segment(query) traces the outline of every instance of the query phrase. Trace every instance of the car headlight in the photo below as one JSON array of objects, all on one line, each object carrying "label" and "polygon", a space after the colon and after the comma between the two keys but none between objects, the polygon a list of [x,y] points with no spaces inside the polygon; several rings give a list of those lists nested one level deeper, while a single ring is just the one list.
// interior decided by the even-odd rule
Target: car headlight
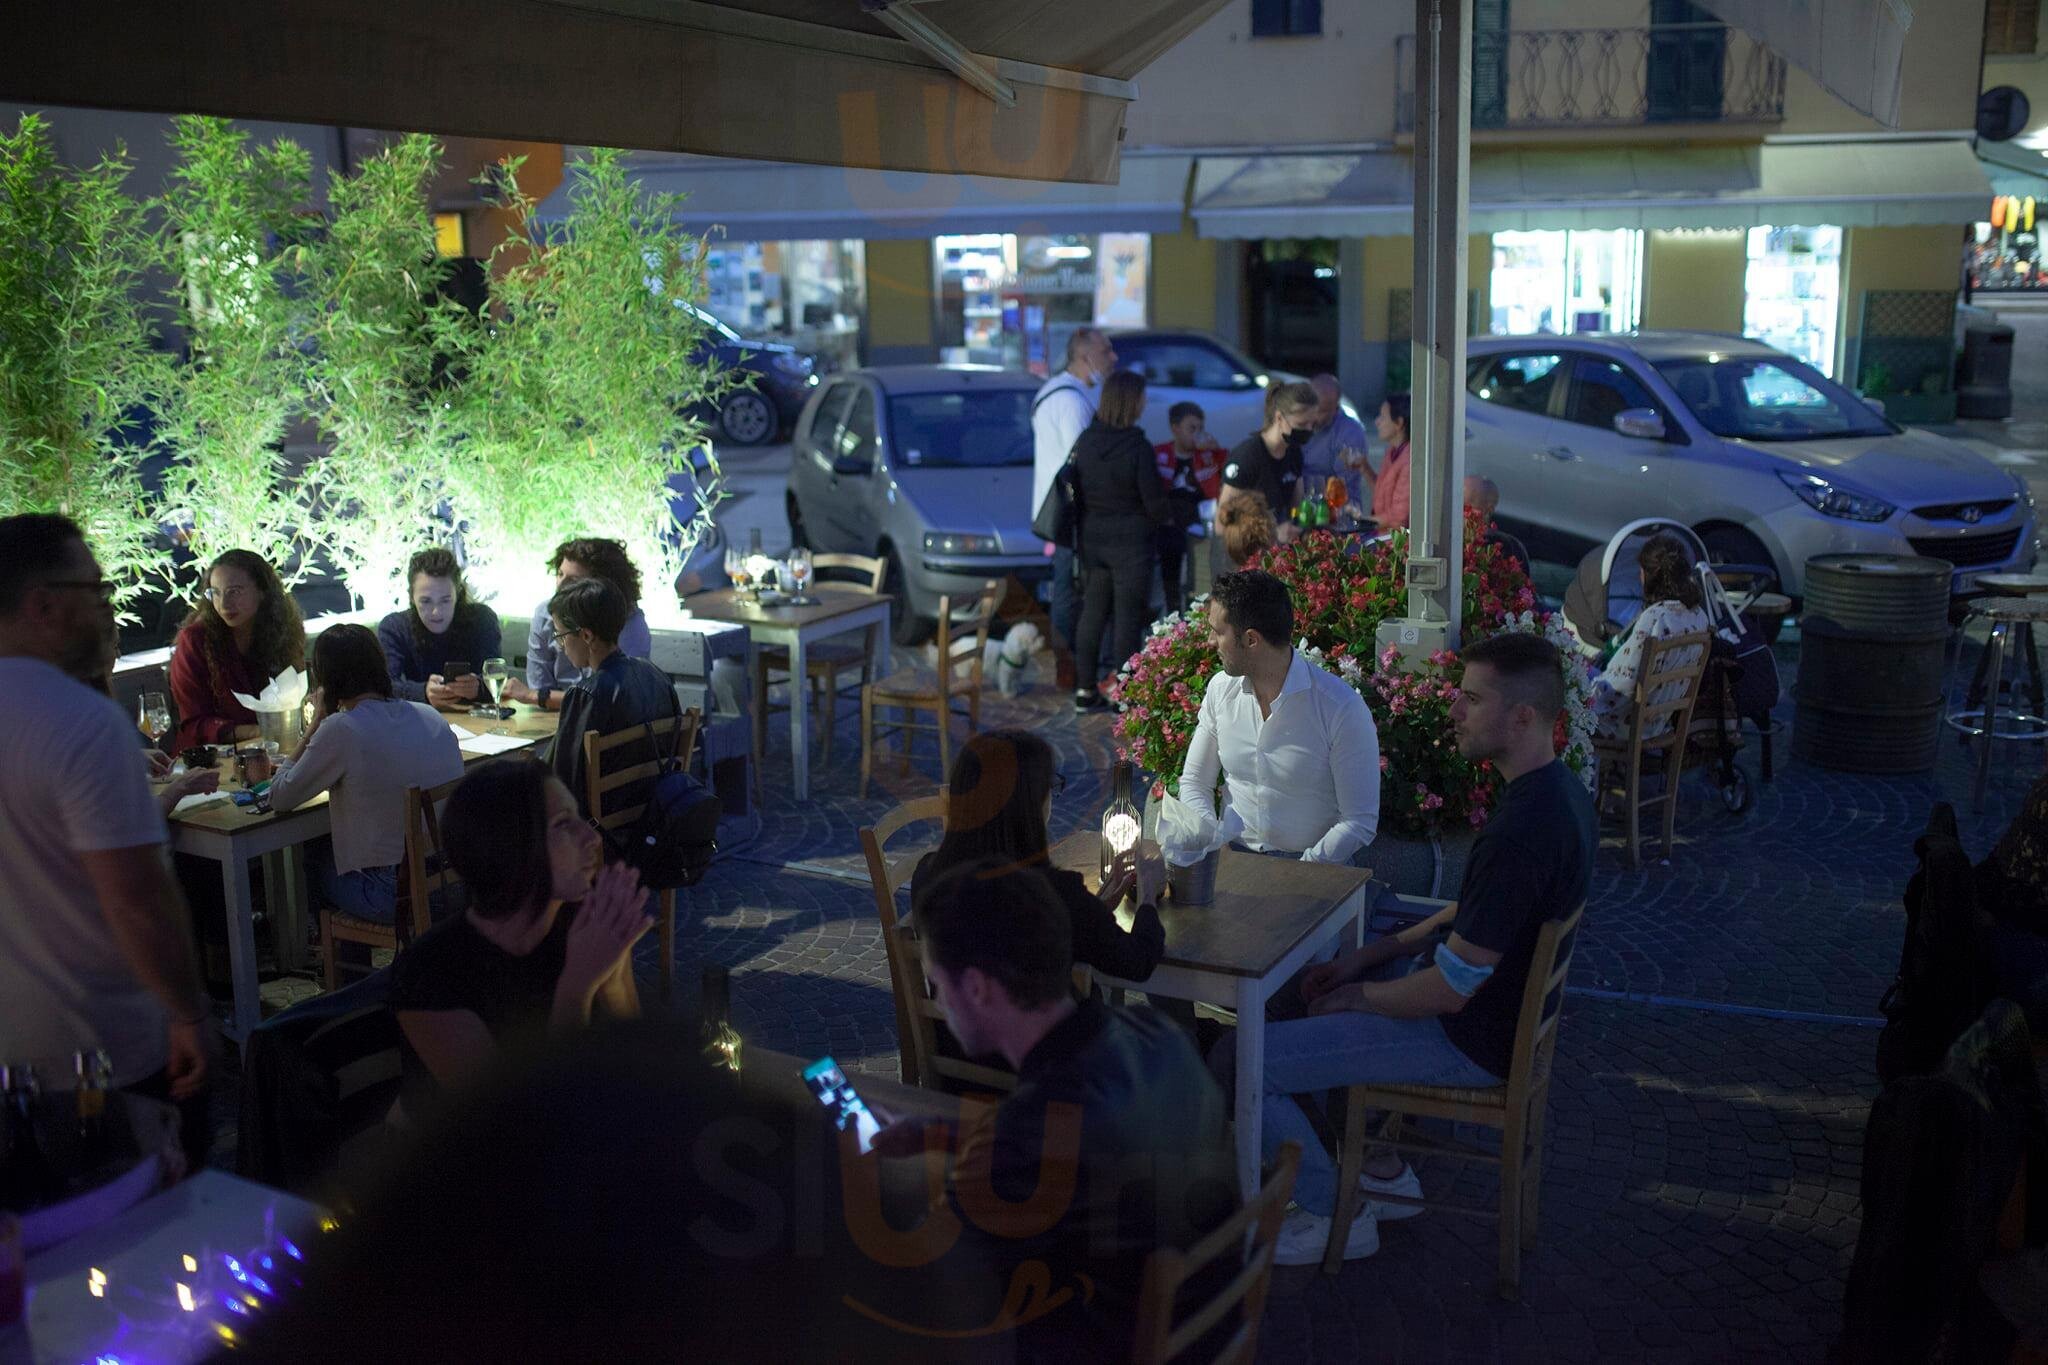
[{"label": "car headlight", "polygon": [[776,352],[770,361],[774,369],[786,375],[801,376],[808,374],[812,368],[812,362],[809,357],[798,353]]},{"label": "car headlight", "polygon": [[944,555],[991,555],[1001,553],[1000,542],[995,536],[937,532],[927,532],[924,536],[924,548],[926,552]]},{"label": "car headlight", "polygon": [[1883,522],[1895,513],[1896,507],[1879,499],[1850,491],[1818,475],[1805,472],[1780,471],[1778,475],[1782,482],[1803,501],[1826,516],[1861,522]]},{"label": "car headlight", "polygon": [[2029,516],[2035,515],[2038,511],[2037,503],[2030,484],[2024,477],[2015,472],[2010,474],[2015,486],[2019,500]]}]

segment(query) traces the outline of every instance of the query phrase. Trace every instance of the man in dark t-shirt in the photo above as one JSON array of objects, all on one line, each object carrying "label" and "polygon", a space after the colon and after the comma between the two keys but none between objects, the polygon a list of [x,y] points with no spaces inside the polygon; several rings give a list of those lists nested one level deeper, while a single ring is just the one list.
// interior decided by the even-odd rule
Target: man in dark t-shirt
[{"label": "man in dark t-shirt", "polygon": [[[1481,1087],[1501,1084],[1509,1069],[1521,1001],[1542,925],[1570,914],[1586,896],[1597,837],[1596,812],[1583,782],[1554,755],[1553,726],[1564,703],[1563,662],[1556,648],[1537,635],[1509,631],[1467,648],[1462,692],[1451,713],[1462,755],[1492,762],[1506,785],[1471,855],[1457,902],[1399,935],[1386,936],[1303,974],[1299,985],[1310,1016],[1268,1025],[1262,1127],[1267,1156],[1292,1139],[1304,1149],[1294,1197],[1299,1207],[1281,1228],[1276,1264],[1309,1264],[1321,1259],[1336,1201],[1336,1168],[1294,1096],[1365,1082]],[[1419,1208],[1366,1198],[1346,1237],[1346,1259],[1369,1255],[1378,1247],[1376,1222],[1410,1216]],[[1361,1184],[1368,1194],[1421,1195],[1417,1176],[1391,1151],[1369,1156]],[[1225,1042],[1214,1055],[1219,1061],[1234,1049]]]}]

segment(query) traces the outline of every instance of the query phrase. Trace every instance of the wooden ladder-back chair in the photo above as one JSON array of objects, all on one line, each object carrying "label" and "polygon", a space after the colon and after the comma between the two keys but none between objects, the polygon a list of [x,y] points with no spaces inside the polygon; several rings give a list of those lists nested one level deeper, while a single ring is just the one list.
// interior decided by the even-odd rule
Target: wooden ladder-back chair
[{"label": "wooden ladder-back chair", "polygon": [[941,787],[936,794],[906,802],[885,813],[873,826],[859,829],[859,837],[866,860],[888,959],[895,1007],[902,1083],[909,1085],[921,1084],[909,1005],[910,996],[905,987],[910,978],[897,961],[899,950],[896,900],[899,892],[907,885],[919,858],[927,851],[920,846],[891,859],[887,852],[888,841],[910,824],[944,821],[947,789]]},{"label": "wooden ladder-back chair", "polygon": [[949,1081],[956,1088],[1006,1094],[1016,1088],[1017,1078],[1012,1071],[946,1055],[938,1050],[935,1024],[946,1020],[942,1007],[933,996],[923,970],[919,941],[911,923],[900,922],[892,932],[894,945],[889,957],[897,997],[908,1019],[919,1085],[926,1089],[947,1090]]},{"label": "wooden ladder-back chair", "polygon": [[[818,712],[821,740],[820,759],[825,764],[831,760],[842,672],[858,668],[863,688],[872,682],[879,624],[857,629],[865,636],[859,644],[835,637],[807,646],[808,701]],[[886,578],[887,560],[855,554],[813,554],[812,561],[816,582],[838,582],[880,595]],[[765,754],[771,673],[788,674],[791,662],[788,650],[781,646],[757,646],[752,715],[756,755]],[[791,705],[797,704],[798,683],[790,678]]]},{"label": "wooden ladder-back chair", "polygon": [[[683,769],[689,768],[702,721],[701,713],[692,706],[679,717],[672,716],[644,725],[630,726],[605,735],[587,733],[583,736],[586,780],[585,810],[598,827],[607,833],[630,826],[642,816],[647,804],[620,805],[622,789],[636,783],[651,782],[661,771],[661,761],[672,752]],[[676,898],[674,887],[659,890],[662,998],[668,999],[673,989]],[[647,744],[650,728],[659,756],[605,773],[603,756],[627,744]]]},{"label": "wooden ladder-back chair", "polygon": [[[1620,790],[1624,796],[1628,859],[1632,868],[1641,866],[1640,816],[1644,807],[1663,804],[1663,857],[1668,859],[1672,853],[1679,790],[1690,723],[1708,661],[1711,636],[1703,631],[1646,642],[1633,700],[1634,710],[1626,740],[1596,742],[1599,796],[1603,799],[1610,790]],[[1646,799],[1640,796],[1645,755],[1655,755],[1661,764],[1663,787],[1659,795]],[[1654,734],[1664,724],[1670,728]]]},{"label": "wooden ladder-back chair", "polygon": [[[936,732],[942,780],[950,770],[950,723],[954,699],[964,700],[970,730],[978,730],[983,679],[983,660],[990,627],[1004,590],[1000,581],[988,580],[972,602],[940,596],[937,629],[938,668],[934,671],[913,666],[862,688],[861,796],[867,795],[877,742],[883,732],[898,735],[904,773],[909,773],[913,732],[923,730]],[[881,708],[893,708],[905,714],[905,718],[878,724],[875,713]],[[934,719],[928,725],[912,717],[929,712]]]},{"label": "wooden ladder-back chair", "polygon": [[[1220,1323],[1233,1307],[1240,1307],[1240,1323],[1212,1360],[1215,1365],[1249,1365],[1256,1359],[1258,1338],[1278,1237],[1293,1190],[1301,1154],[1299,1145],[1289,1141],[1280,1148],[1273,1172],[1250,1201],[1231,1218],[1185,1251],[1168,1248],[1153,1252],[1144,1263],[1132,1365],[1163,1365],[1176,1359]],[[1216,1297],[1196,1307],[1176,1326],[1173,1320],[1176,1300],[1186,1280],[1225,1254],[1243,1256],[1243,1268]]]},{"label": "wooden ladder-back chair", "polygon": [[410,788],[405,795],[404,860],[400,868],[399,896],[393,923],[385,924],[349,915],[328,904],[319,910],[324,990],[334,991],[341,981],[335,944],[345,942],[362,944],[370,948],[400,949],[431,926],[433,898],[459,880],[445,865],[439,822],[441,807],[460,779],[428,789]]},{"label": "wooden ladder-back chair", "polygon": [[[1584,908],[1583,903],[1564,918],[1546,923],[1540,930],[1522,999],[1508,1078],[1502,1086],[1478,1087],[1362,1083],[1349,1087],[1345,1126],[1339,1152],[1338,1199],[1322,1270],[1334,1275],[1341,1266],[1344,1242],[1356,1210],[1369,1109],[1387,1112],[1390,1122],[1378,1141],[1398,1149],[1499,1165],[1502,1174],[1497,1209],[1394,1196],[1373,1195],[1384,1202],[1410,1204],[1499,1219],[1499,1293],[1510,1301],[1520,1298],[1520,1253],[1534,1247],[1537,1228],[1543,1129],[1564,986]],[[1474,1124],[1502,1130],[1501,1152],[1408,1132],[1406,1119],[1427,1118]]]}]

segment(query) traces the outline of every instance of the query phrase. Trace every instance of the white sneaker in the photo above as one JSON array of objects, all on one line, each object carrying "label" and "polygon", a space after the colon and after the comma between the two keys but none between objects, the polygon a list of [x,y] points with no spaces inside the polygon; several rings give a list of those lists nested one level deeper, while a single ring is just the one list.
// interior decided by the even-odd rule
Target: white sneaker
[{"label": "white sneaker", "polygon": [[[1317,1215],[1295,1206],[1287,1213],[1277,1239],[1274,1264],[1280,1266],[1320,1265],[1327,1250],[1332,1221],[1329,1216]],[[1379,1249],[1379,1241],[1372,1203],[1363,1202],[1354,1219],[1344,1248],[1343,1259],[1352,1260],[1371,1256]]]},{"label": "white sneaker", "polygon": [[1405,1220],[1423,1213],[1424,1209],[1418,1205],[1386,1202],[1369,1197],[1376,1194],[1392,1195],[1415,1199],[1422,1198],[1422,1190],[1418,1178],[1411,1165],[1405,1163],[1398,1176],[1387,1179],[1378,1179],[1368,1175],[1361,1175],[1358,1186],[1368,1197],[1368,1205],[1375,1213],[1376,1221],[1380,1222]]}]

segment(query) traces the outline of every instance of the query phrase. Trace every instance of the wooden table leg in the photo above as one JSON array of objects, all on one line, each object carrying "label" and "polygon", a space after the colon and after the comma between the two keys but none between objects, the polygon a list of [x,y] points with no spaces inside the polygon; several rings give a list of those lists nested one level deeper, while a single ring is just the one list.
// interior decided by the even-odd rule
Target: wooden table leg
[{"label": "wooden table leg", "polygon": [[238,1042],[247,1037],[260,1020],[260,992],[253,918],[253,894],[247,859],[230,855],[221,862],[233,996],[233,1008],[229,1037]]},{"label": "wooden table leg", "polygon": [[1235,1044],[1236,1080],[1234,1111],[1238,1171],[1242,1190],[1247,1200],[1255,1196],[1260,1184],[1264,1054],[1265,992],[1263,983],[1250,977],[1240,979],[1237,989],[1237,1023]]},{"label": "wooden table leg", "polygon": [[809,800],[808,751],[808,709],[805,704],[804,689],[807,672],[806,648],[802,632],[793,632],[789,645],[791,692],[790,717],[794,796],[799,801]]}]

